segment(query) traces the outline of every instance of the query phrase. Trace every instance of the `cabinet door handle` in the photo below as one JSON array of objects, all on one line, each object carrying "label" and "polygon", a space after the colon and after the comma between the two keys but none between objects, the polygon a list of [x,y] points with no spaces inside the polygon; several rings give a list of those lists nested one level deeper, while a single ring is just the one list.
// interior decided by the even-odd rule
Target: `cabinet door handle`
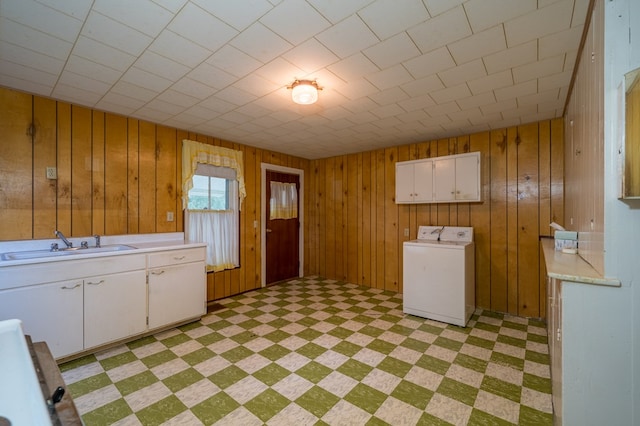
[{"label": "cabinet door handle", "polygon": [[181,256],[177,257],[179,256],[174,257],[174,260],[182,260],[186,258],[186,256],[182,255],[184,256]]},{"label": "cabinet door handle", "polygon": [[81,286],[81,283],[78,283],[73,286],[71,287],[66,286],[62,286],[61,289],[66,290],[71,290],[77,288]]},{"label": "cabinet door handle", "polygon": [[160,275],[164,273],[165,271],[166,270],[162,270],[158,271],[151,271],[151,274],[156,275]]},{"label": "cabinet door handle", "polygon": [[101,280],[97,282],[87,282],[88,285],[99,285],[105,282],[103,281],[105,280]]}]

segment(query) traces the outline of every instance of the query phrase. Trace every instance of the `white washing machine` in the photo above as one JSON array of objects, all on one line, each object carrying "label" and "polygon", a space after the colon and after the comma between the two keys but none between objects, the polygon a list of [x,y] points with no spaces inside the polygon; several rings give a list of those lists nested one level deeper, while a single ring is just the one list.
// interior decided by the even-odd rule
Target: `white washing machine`
[{"label": "white washing machine", "polygon": [[475,258],[472,227],[419,226],[418,239],[403,243],[403,312],[410,314],[465,327],[475,309]]}]

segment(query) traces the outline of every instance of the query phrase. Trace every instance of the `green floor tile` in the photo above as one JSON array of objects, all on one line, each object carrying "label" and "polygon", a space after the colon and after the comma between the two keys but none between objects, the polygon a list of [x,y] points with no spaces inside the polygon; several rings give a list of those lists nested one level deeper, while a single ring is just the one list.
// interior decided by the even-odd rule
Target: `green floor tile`
[{"label": "green floor tile", "polygon": [[454,380],[444,376],[437,390],[437,392],[468,405],[473,406],[479,389]]},{"label": "green floor tile", "polygon": [[451,423],[438,418],[430,414],[425,412],[421,416],[416,425],[419,426],[451,426]]},{"label": "green floor tile", "polygon": [[440,336],[435,339],[434,343],[432,344],[454,351],[459,351],[463,344],[464,343]]},{"label": "green floor tile", "polygon": [[[245,329],[245,330],[249,330],[259,326],[263,324],[262,323],[254,319],[249,319],[251,320],[244,321],[238,324],[238,326]],[[257,312],[259,311],[255,311],[253,312]]]},{"label": "green floor tile", "polygon": [[240,361],[254,354],[254,352],[247,348],[243,346],[239,346],[229,350],[221,354],[222,357],[226,359],[230,362],[235,363]]},{"label": "green floor tile", "polygon": [[387,355],[393,351],[396,347],[397,346],[389,342],[377,339],[375,340],[374,340],[366,346],[368,348],[384,354]]},{"label": "green floor tile", "polygon": [[384,333],[384,330],[382,330],[378,328],[368,325],[366,326],[361,328],[358,332],[362,334],[367,335],[374,338],[379,336]]},{"label": "green floor tile", "polygon": [[245,371],[234,365],[232,365],[208,377],[215,384],[222,389],[225,389],[230,386],[239,381],[248,375]]},{"label": "green floor tile", "polygon": [[312,341],[324,334],[316,330],[308,328],[296,334],[297,337],[310,341]]},{"label": "green floor tile", "polygon": [[[429,324],[423,324],[418,327],[418,330],[438,336],[442,333],[443,329]],[[419,321],[423,321],[423,319],[419,317],[412,317]]]},{"label": "green floor tile", "polygon": [[132,393],[158,382],[158,379],[151,371],[147,370],[115,383],[116,387],[124,397]]},{"label": "green floor tile", "polygon": [[248,402],[244,404],[244,407],[264,422],[265,422],[271,418],[292,402],[271,388],[266,390]]},{"label": "green floor tile", "polygon": [[134,413],[124,399],[118,399],[98,408],[82,416],[82,420],[85,425],[97,425],[95,426],[109,425],[113,424]]},{"label": "green floor tile", "polygon": [[548,339],[546,335],[541,335],[532,333],[528,333],[527,336],[527,341],[529,341],[542,344],[548,344]]},{"label": "green floor tile", "polygon": [[353,359],[349,359],[339,367],[338,366],[337,371],[348,376],[360,381],[366,377],[374,368],[359,361]]},{"label": "green floor tile", "polygon": [[103,368],[107,371],[117,367],[123,366],[123,365],[139,360],[132,352],[125,352],[99,361]]},{"label": "green floor tile", "polygon": [[519,423],[518,421],[519,426],[528,426],[549,425],[553,425],[553,415],[550,413],[543,412],[532,408],[527,406],[522,405],[520,406]]},{"label": "green floor tile", "polygon": [[333,370],[315,361],[311,361],[295,371],[296,374],[306,379],[315,384],[322,380],[325,377],[330,374]]},{"label": "green floor tile", "polygon": [[279,329],[291,324],[291,322],[285,319],[281,318],[277,318],[277,319],[271,321],[267,324],[277,329]]},{"label": "green floor tile", "polygon": [[222,335],[216,332],[213,332],[199,337],[195,339],[197,341],[202,344],[202,345],[207,346],[222,340],[226,338]]},{"label": "green floor tile", "polygon": [[350,357],[354,355],[360,351],[363,348],[351,342],[346,341],[342,341],[332,347],[333,352],[334,351]]},{"label": "green floor tile", "polygon": [[524,360],[516,357],[497,352],[492,352],[490,359],[493,362],[502,365],[511,367],[516,369],[522,371],[524,367]]},{"label": "green floor tile", "polygon": [[89,377],[68,385],[66,389],[70,392],[73,398],[78,398],[84,395],[109,385],[112,383],[109,377],[106,373],[102,373]]},{"label": "green floor tile", "polygon": [[327,351],[327,349],[314,343],[311,342],[297,349],[296,352],[301,354],[308,358],[312,359],[316,358]]},{"label": "green floor tile", "polygon": [[450,367],[450,363],[437,358],[433,357],[429,355],[423,355],[416,363],[415,365],[442,375],[446,373]]},{"label": "green floor tile", "polygon": [[466,339],[465,344],[468,344],[480,347],[485,349],[492,350],[495,346],[495,342],[487,339],[480,338],[476,336],[470,336]]},{"label": "green floor tile", "polygon": [[255,333],[249,331],[245,331],[230,337],[231,339],[237,343],[242,344],[246,343],[256,338],[257,337]]},{"label": "green floor tile", "polygon": [[272,363],[259,370],[252,374],[253,376],[269,386],[272,386],[284,378],[291,374],[291,372],[275,363]]},{"label": "green floor tile", "polygon": [[146,426],[159,425],[176,416],[186,410],[187,408],[175,395],[171,395],[137,412],[136,415],[142,424]]},{"label": "green floor tile", "polygon": [[390,331],[397,334],[405,336],[410,336],[414,331],[414,329],[396,324],[392,326],[389,330]]},{"label": "green floor tile", "polygon": [[520,339],[514,337],[503,335],[499,335],[497,338],[497,342],[521,348],[525,348],[526,346],[526,340]]},{"label": "green floor tile", "polygon": [[500,327],[498,326],[482,322],[481,318],[476,324],[474,328],[481,330],[487,331],[498,334],[500,330]]},{"label": "green floor tile", "polygon": [[193,366],[205,361],[217,355],[214,352],[207,348],[201,348],[197,350],[182,356],[182,359],[190,365]]},{"label": "green floor tile", "polygon": [[[127,347],[132,350],[135,349],[145,346],[152,343],[156,342],[157,340],[155,337],[151,336],[147,336],[140,339],[130,342],[126,343]],[[196,324],[200,324],[199,321],[198,323],[194,323]]]},{"label": "green floor tile", "polygon": [[474,408],[469,419],[468,423],[469,425],[486,426],[511,426],[514,424],[498,417],[492,415],[481,410]]},{"label": "green floor tile", "polygon": [[406,339],[400,343],[400,346],[408,348],[422,353],[426,351],[429,347],[430,345],[429,343],[412,338],[408,338]]},{"label": "green floor tile", "polygon": [[189,336],[182,333],[167,338],[161,341],[166,347],[170,348],[178,345],[192,340]]},{"label": "green floor tile", "polygon": [[511,400],[515,402],[520,403],[521,391],[521,387],[511,383],[506,382],[496,378],[489,376],[484,376],[480,389],[485,391],[502,397]]},{"label": "green floor tile", "polygon": [[464,354],[459,353],[454,360],[454,364],[456,364],[483,374],[485,373],[488,363],[487,361]]},{"label": "green floor tile", "polygon": [[391,394],[395,398],[422,410],[424,410],[433,395],[433,391],[422,387],[414,383],[403,380],[396,387]]},{"label": "green floor tile", "polygon": [[535,351],[527,350],[525,354],[525,360],[547,365],[550,363],[548,354],[540,353]]},{"label": "green floor tile", "polygon": [[[340,339],[345,339],[353,334],[354,332],[350,330],[340,327],[335,327],[326,334],[336,337]],[[347,321],[346,319],[340,318],[341,320]],[[331,317],[334,318],[338,318],[340,317]]]},{"label": "green floor tile", "polygon": [[373,388],[362,383],[358,383],[344,398],[345,400],[373,415],[386,399],[387,395]]},{"label": "green floor tile", "polygon": [[61,372],[65,372],[83,366],[96,362],[98,361],[94,354],[86,356],[58,365]]},{"label": "green floor tile", "polygon": [[551,378],[545,378],[530,374],[524,372],[523,381],[523,386],[538,391],[538,392],[550,394],[551,392]]},{"label": "green floor tile", "polygon": [[203,375],[194,369],[190,368],[163,379],[163,383],[173,392],[177,392],[203,379],[204,377]]},{"label": "green floor tile", "polygon": [[216,394],[191,408],[191,410],[196,417],[203,423],[206,425],[211,425],[224,417],[240,406],[235,400],[223,392],[219,392]]},{"label": "green floor tile", "polygon": [[[207,325],[207,328],[208,327],[214,331],[218,331],[233,325],[229,321],[225,320],[217,320]],[[229,311],[227,312],[231,312],[233,311]]]},{"label": "green floor tile", "polygon": [[412,367],[412,365],[404,361],[391,357],[386,357],[375,367],[381,370],[385,371],[398,377],[403,378],[409,371]]},{"label": "green floor tile", "polygon": [[523,324],[509,321],[510,320],[504,320],[502,323],[502,327],[503,327],[526,332],[528,327],[527,324]]},{"label": "green floor tile", "polygon": [[202,327],[202,325],[199,321],[195,321],[190,323],[182,325],[177,327],[177,329],[183,332],[183,333],[189,331]]},{"label": "green floor tile", "polygon": [[340,399],[335,395],[317,386],[314,386],[294,401],[300,406],[316,416],[320,418],[330,410]]},{"label": "green floor tile", "polygon": [[220,318],[226,319],[237,315],[237,312],[234,311],[233,308],[238,306],[241,304],[235,304],[235,302],[230,302],[234,304],[225,304],[225,306],[229,309],[218,311],[214,314]]},{"label": "green floor tile", "polygon": [[272,361],[275,361],[290,353],[289,350],[279,345],[275,344],[259,352],[259,354]]},{"label": "green floor tile", "polygon": [[372,322],[376,319],[372,316],[364,314],[367,310],[363,310],[361,314],[354,317],[353,320],[364,324],[368,324]]},{"label": "green floor tile", "polygon": [[503,320],[505,315],[503,313],[488,311],[482,311],[481,317],[488,317]]}]

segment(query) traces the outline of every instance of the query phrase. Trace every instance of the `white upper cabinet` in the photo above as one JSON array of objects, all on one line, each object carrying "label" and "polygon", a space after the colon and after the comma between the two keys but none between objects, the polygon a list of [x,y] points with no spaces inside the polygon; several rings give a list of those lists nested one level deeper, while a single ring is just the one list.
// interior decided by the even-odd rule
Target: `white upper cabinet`
[{"label": "white upper cabinet", "polygon": [[429,203],[452,202],[469,202],[480,201],[480,152],[469,153],[446,156],[429,159],[400,162],[396,163],[396,203]]},{"label": "white upper cabinet", "polygon": [[433,197],[432,180],[432,160],[416,160],[396,163],[396,203],[424,203],[431,202]]}]

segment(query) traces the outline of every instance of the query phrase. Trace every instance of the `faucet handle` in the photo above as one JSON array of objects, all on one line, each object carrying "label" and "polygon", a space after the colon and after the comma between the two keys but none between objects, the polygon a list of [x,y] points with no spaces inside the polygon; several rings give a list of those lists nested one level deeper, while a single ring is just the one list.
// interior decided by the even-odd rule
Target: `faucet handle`
[{"label": "faucet handle", "polygon": [[100,237],[101,239],[100,235],[94,235],[96,247],[101,247],[101,246]]},{"label": "faucet handle", "polygon": [[51,243],[51,247],[50,245],[51,250],[49,251],[55,252],[53,251],[58,251],[59,249],[58,243]]}]

